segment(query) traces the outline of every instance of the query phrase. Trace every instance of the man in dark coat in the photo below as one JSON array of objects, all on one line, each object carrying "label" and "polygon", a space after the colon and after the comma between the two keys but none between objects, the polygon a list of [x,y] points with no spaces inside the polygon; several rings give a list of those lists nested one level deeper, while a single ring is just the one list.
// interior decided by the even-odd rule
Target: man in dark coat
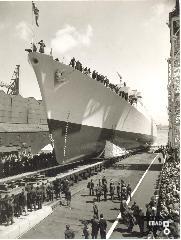
[{"label": "man in dark coat", "polygon": [[70,180],[67,179],[63,180],[63,191],[65,194],[67,190],[68,191],[70,187],[69,186],[69,181]]},{"label": "man in dark coat", "polygon": [[46,46],[43,41],[42,39],[40,42],[37,43],[40,45],[39,51],[40,53],[44,53],[44,49]]},{"label": "man in dark coat", "polygon": [[42,208],[43,194],[42,189],[38,186],[36,190],[36,196],[37,194],[36,203],[38,207],[38,209],[41,209]]},{"label": "man in dark coat", "polygon": [[30,184],[25,187],[25,188],[27,192],[27,211],[29,208],[31,212],[32,210],[32,198],[31,189],[31,185]]},{"label": "man in dark coat", "polygon": [[94,217],[95,215],[98,220],[98,216],[99,212],[98,207],[95,202],[95,201],[94,199],[93,205],[93,209]]},{"label": "man in dark coat", "polygon": [[65,197],[67,202],[67,206],[71,209],[71,191],[69,190],[65,193]]},{"label": "man in dark coat", "polygon": [[0,193],[0,224],[2,224],[3,220],[3,214],[4,216],[3,210],[4,206],[4,202],[2,197]]},{"label": "man in dark coat", "polygon": [[126,218],[127,210],[127,205],[126,200],[121,200],[120,203],[120,211],[122,218],[124,222],[128,220]]},{"label": "man in dark coat", "polygon": [[25,191],[24,188],[19,196],[19,205],[20,203],[21,215],[24,211],[26,216],[27,212],[26,210],[27,204],[27,194],[26,196]]},{"label": "man in dark coat", "polygon": [[56,179],[53,184],[54,184],[54,188],[55,194],[56,199],[60,198],[60,180],[58,179]]},{"label": "man in dark coat", "polygon": [[74,69],[75,68],[75,64],[76,62],[74,57],[73,57],[70,62],[70,67],[71,65]]},{"label": "man in dark coat", "polygon": [[139,207],[135,201],[134,202],[132,206],[131,207],[132,212],[133,210],[133,214],[136,220],[136,224],[138,219],[139,213]]},{"label": "man in dark coat", "polygon": [[52,183],[48,182],[47,183],[47,189],[46,187],[47,193],[47,197],[48,201],[53,201],[53,195],[54,191]]},{"label": "man in dark coat", "polygon": [[102,181],[102,185],[105,184],[107,184],[107,181],[105,176],[103,176]]},{"label": "man in dark coat", "polygon": [[8,198],[7,202],[6,203],[6,222],[8,227],[9,223],[10,221],[12,225],[14,222],[13,218],[14,214],[14,209],[12,199]]},{"label": "man in dark coat", "polygon": [[127,200],[127,189],[125,184],[123,182],[121,189],[121,199],[123,200]]},{"label": "man in dark coat", "polygon": [[106,182],[104,182],[104,185],[103,183],[102,188],[104,196],[104,200],[107,201],[107,194],[108,190]]},{"label": "man in dark coat", "polygon": [[110,192],[111,200],[115,199],[114,198],[114,194],[115,188],[114,183],[110,183]]},{"label": "man in dark coat", "polygon": [[102,192],[102,187],[99,185],[97,185],[96,189],[96,193],[97,201],[100,202],[100,200]]},{"label": "man in dark coat", "polygon": [[92,178],[90,182],[88,182],[87,187],[88,189],[89,187],[89,195],[92,196],[94,195],[94,184]]},{"label": "man in dark coat", "polygon": [[121,198],[120,194],[121,190],[121,186],[120,182],[119,182],[116,189],[117,190],[117,194],[119,201]]},{"label": "man in dark coat", "polygon": [[127,200],[130,196],[130,202],[131,200],[131,192],[132,190],[130,184],[128,184],[127,187]]},{"label": "man in dark coat", "polygon": [[134,220],[133,211],[132,211],[130,206],[128,206],[127,216],[128,218],[128,232],[132,232],[132,230],[134,226]]},{"label": "man in dark coat", "polygon": [[96,79],[96,73],[95,69],[92,73],[92,78],[95,79]]},{"label": "man in dark coat", "polygon": [[92,232],[91,233],[92,239],[97,239],[98,232],[99,230],[99,222],[95,214],[92,220],[91,219],[92,228]]},{"label": "man in dark coat", "polygon": [[103,218],[103,214],[100,214],[99,226],[100,230],[101,239],[106,239],[106,235],[107,223],[105,219]]},{"label": "man in dark coat", "polygon": [[142,207],[139,211],[137,221],[140,231],[141,237],[144,233],[144,213],[142,209]]},{"label": "man in dark coat", "polygon": [[31,194],[31,201],[34,208],[35,211],[36,209],[36,203],[37,197],[36,190],[32,185]]},{"label": "man in dark coat", "polygon": [[45,183],[42,183],[42,185],[40,187],[42,191],[43,196],[42,197],[43,199],[42,200],[44,203],[47,197],[46,188],[46,187]]},{"label": "man in dark coat", "polygon": [[21,213],[22,215],[21,208],[19,198],[19,194],[15,195],[12,195],[12,199],[14,207],[14,214],[16,217],[20,217]]}]

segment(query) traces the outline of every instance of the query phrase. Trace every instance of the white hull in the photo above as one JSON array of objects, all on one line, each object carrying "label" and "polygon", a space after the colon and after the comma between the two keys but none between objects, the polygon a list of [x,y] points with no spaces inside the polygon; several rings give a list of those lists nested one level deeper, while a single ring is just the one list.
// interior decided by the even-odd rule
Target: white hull
[{"label": "white hull", "polygon": [[[156,126],[153,121],[148,115],[142,106],[137,107],[133,106],[101,83],[84,74],[81,72],[59,62],[54,61],[51,56],[37,53],[30,53],[29,58],[35,72],[40,88],[43,100],[45,103],[50,130],[52,133],[55,140],[55,149],[58,162],[67,161],[71,158],[78,157],[82,152],[81,150],[76,153],[76,150],[69,154],[76,144],[88,140],[84,132],[93,128],[92,136],[89,136],[92,143],[101,142],[100,133],[104,135],[102,131],[104,130],[108,135],[103,137],[103,141],[108,140],[114,135],[114,141],[116,136],[121,139],[120,133],[122,132],[124,136],[129,135],[129,142],[132,142],[133,148],[146,144],[151,144],[156,136]],[[100,151],[104,144],[102,142],[100,149],[96,150],[97,146],[90,149],[90,154],[94,152]],[[58,82],[55,76],[57,71],[62,74]],[[124,138],[120,141],[125,149],[128,144],[124,144]],[[66,154],[59,153],[66,149]],[[89,149],[88,152],[84,151],[85,155],[89,154]],[[127,148],[131,148],[129,143]],[[71,144],[68,146],[69,139]],[[127,142],[126,137],[125,139],[125,143]],[[119,141],[117,138],[117,145]],[[58,139],[61,137],[61,141]]]}]

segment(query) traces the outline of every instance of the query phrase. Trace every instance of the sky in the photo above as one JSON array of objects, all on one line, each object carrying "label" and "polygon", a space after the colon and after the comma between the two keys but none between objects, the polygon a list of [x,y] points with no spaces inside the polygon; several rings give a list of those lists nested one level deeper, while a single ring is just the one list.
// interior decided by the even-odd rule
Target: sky
[{"label": "sky", "polygon": [[16,64],[20,64],[20,94],[24,97],[34,97],[41,100],[41,95],[37,81],[34,72],[28,62],[26,48],[30,48],[30,44],[33,38],[36,43],[42,39],[46,45],[45,53],[49,54],[52,47],[54,58],[58,57],[62,61],[68,63],[73,56],[84,65],[108,77],[111,83],[119,84],[119,78],[116,72],[119,72],[123,79],[131,89],[136,89],[142,93],[143,102],[149,112],[155,120],[157,124],[168,124],[167,105],[168,100],[167,93],[168,71],[167,59],[169,56],[170,48],[169,29],[167,25],[169,12],[172,11],[175,5],[175,0],[141,0],[123,1],[119,1],[34,1],[39,11],[39,28],[35,24],[34,17],[32,11],[31,1],[0,1],[0,80],[6,83],[10,82]]}]

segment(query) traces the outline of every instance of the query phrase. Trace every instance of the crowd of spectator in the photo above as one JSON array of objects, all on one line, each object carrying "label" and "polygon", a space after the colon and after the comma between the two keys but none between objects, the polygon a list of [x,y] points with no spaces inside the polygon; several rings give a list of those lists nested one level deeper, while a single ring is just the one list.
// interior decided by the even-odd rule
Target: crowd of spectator
[{"label": "crowd of spectator", "polygon": [[[165,151],[166,156],[166,160],[163,166],[160,177],[160,188],[158,206],[158,213],[161,219],[169,221],[170,237],[175,238],[179,238],[179,232],[178,234],[179,229],[180,215],[180,160],[179,155],[176,149],[167,148],[166,153]],[[164,236],[160,236],[160,238],[162,237]]]},{"label": "crowd of spectator", "polygon": [[66,179],[63,180],[57,179],[55,181],[51,182],[47,180],[45,184],[45,182],[37,182],[36,184],[30,183],[28,183],[22,188],[22,192],[19,193],[15,195],[14,194],[10,195],[6,194],[3,198],[1,194],[0,195],[0,224],[4,224],[8,226],[9,224],[13,224],[14,223],[14,219],[19,217],[24,214],[24,215],[28,215],[29,213],[28,212],[36,211],[37,210],[42,209],[42,207],[43,203],[47,202],[51,202],[55,199],[62,199],[62,195],[64,195],[68,206],[70,206],[71,194],[69,181]]},{"label": "crowd of spectator", "polygon": [[33,154],[24,152],[26,153],[3,153],[0,157],[1,166],[3,174],[2,173],[1,178],[3,177],[7,177],[23,173],[31,171],[34,171],[58,165],[57,164],[56,159],[54,153],[42,153],[34,155]]},{"label": "crowd of spectator", "polygon": [[[145,219],[147,222],[146,229],[146,233],[149,238],[156,238],[160,239],[169,238],[179,238],[180,208],[180,190],[179,192],[180,186],[180,161],[179,156],[176,149],[173,149],[167,146],[165,149],[162,145],[156,152],[160,152],[165,160],[162,167],[158,181],[157,186],[158,192],[155,194],[158,194],[158,199],[154,196],[152,197],[150,202],[146,205],[146,212]],[[150,224],[151,221],[156,222],[162,224]],[[159,156],[158,161],[160,162],[161,158]],[[166,225],[164,227],[164,221]]]},{"label": "crowd of spectator", "polygon": [[[84,238],[97,238],[99,230],[101,238],[105,238],[107,225],[106,221],[100,213],[96,202],[119,200],[120,204],[121,221],[127,226],[127,232],[131,233],[135,225],[138,225],[140,232],[140,237],[157,238],[179,238],[180,206],[180,190],[179,173],[180,175],[179,155],[176,151],[168,147],[164,148],[162,145],[159,151],[165,160],[160,174],[157,188],[159,188],[158,197],[153,196],[148,204],[146,204],[146,212],[135,202],[128,206],[129,200],[131,201],[131,186],[122,180],[119,182],[115,182],[111,179],[108,181],[105,176],[95,181],[92,178],[87,185],[89,195],[93,197],[93,218],[84,223],[83,234]],[[0,194],[0,223],[3,224],[9,225],[9,223],[13,224],[15,217],[19,217],[23,214],[27,215],[28,212],[35,211],[42,208],[43,203],[47,202],[51,202],[55,199],[60,199],[63,204],[62,197],[64,195],[67,206],[71,209],[71,199],[70,182],[66,179],[62,180],[56,179],[52,182],[47,181],[45,182],[38,182],[35,184],[30,183],[25,186],[20,194],[8,196],[7,194],[3,199]],[[150,225],[150,221],[161,221],[162,223],[165,221],[169,222],[168,226],[168,235],[165,235],[163,225]],[[75,237],[74,231],[67,224],[65,232],[65,235],[71,235],[70,239]],[[41,156],[47,156],[51,157],[54,155],[48,154],[42,154]],[[162,163],[161,158],[158,158],[159,163]],[[13,158],[18,158],[14,154]],[[89,230],[89,226],[91,226],[91,230]]]},{"label": "crowd of spectator", "polygon": [[137,102],[137,98],[133,96],[128,96],[128,93],[122,90],[122,87],[127,87],[126,86],[126,84],[124,81],[123,86],[121,87],[112,83],[110,83],[109,79],[105,76],[101,74],[100,75],[97,71],[93,70],[91,75],[91,69],[86,67],[84,68],[79,60],[76,61],[75,58],[72,58],[69,65],[75,69],[76,69],[87,75],[88,75],[99,82],[100,82],[105,85],[108,89],[109,88],[118,95],[125,99],[125,100],[130,102],[132,105],[135,102]]}]

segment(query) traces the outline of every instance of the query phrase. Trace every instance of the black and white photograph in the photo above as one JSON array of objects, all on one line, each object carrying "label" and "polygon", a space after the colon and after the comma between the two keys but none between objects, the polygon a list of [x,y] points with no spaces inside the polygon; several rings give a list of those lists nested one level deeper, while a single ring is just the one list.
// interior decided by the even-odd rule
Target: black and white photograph
[{"label": "black and white photograph", "polygon": [[38,1],[0,1],[0,239],[180,239],[180,7],[179,0],[94,0]]}]

